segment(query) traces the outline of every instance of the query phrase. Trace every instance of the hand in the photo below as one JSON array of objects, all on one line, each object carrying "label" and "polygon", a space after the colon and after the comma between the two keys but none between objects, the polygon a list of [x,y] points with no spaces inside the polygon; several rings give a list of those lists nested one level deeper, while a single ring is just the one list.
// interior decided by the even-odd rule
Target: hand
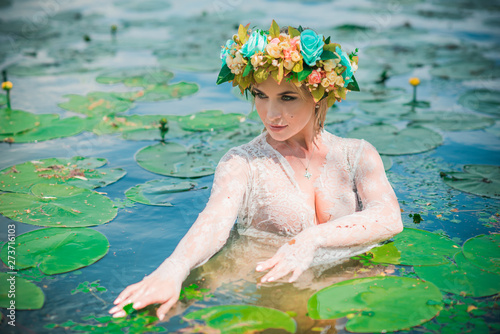
[{"label": "hand", "polygon": [[258,271],[263,271],[268,269],[272,269],[262,278],[260,283],[271,282],[283,277],[291,272],[293,273],[288,282],[294,282],[304,271],[308,269],[313,260],[316,248],[314,244],[310,242],[310,238],[304,237],[304,231],[295,237],[282,246],[280,248],[272,258],[263,262],[259,263],[256,269]]},{"label": "hand", "polygon": [[181,289],[182,282],[186,275],[182,278],[182,273],[179,273],[179,265],[176,266],[168,259],[151,274],[139,282],[131,285],[123,290],[113,303],[117,305],[108,311],[115,317],[122,317],[126,315],[123,307],[128,304],[133,303],[133,308],[137,310],[145,307],[150,304],[157,303],[161,304],[157,311],[158,318],[162,320],[171,307],[178,301]]}]

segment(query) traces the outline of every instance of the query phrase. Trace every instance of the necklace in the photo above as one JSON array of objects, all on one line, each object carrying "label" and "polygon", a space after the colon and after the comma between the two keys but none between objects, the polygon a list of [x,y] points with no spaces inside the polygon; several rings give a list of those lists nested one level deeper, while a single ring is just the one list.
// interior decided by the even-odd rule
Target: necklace
[{"label": "necklace", "polygon": [[[304,177],[307,177],[305,178],[309,179],[313,176],[312,175],[308,170],[310,163],[314,155],[315,149],[314,143],[313,142],[313,147],[311,155],[307,164],[307,166],[301,161],[303,160],[298,159],[305,168],[305,172]],[[285,142],[287,141],[283,141],[288,147],[293,152],[292,148],[289,145],[289,144]]]}]

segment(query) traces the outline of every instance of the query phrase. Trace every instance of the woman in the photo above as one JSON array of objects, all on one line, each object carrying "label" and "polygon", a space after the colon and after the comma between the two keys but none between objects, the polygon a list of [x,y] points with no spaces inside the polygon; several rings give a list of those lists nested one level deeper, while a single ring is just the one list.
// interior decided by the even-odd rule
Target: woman
[{"label": "woman", "polygon": [[401,232],[402,226],[399,203],[386,177],[381,159],[375,148],[364,140],[339,138],[323,130],[326,111],[336,101],[341,101],[348,90],[358,90],[353,74],[357,67],[356,53],[347,54],[336,44],[311,30],[289,28],[282,32],[274,20],[269,31],[256,30],[252,32],[240,25],[238,34],[228,41],[221,54],[223,65],[217,83],[231,81],[243,91],[250,90],[258,113],[265,127],[265,131],[247,144],[229,150],[219,163],[215,173],[211,195],[206,207],[172,254],[151,274],[141,281],[126,288],[115,301],[116,306],[109,311],[116,317],[125,315],[122,307],[131,302],[136,310],[153,303],[161,303],[156,313],[161,320],[178,299],[181,285],[192,269],[204,263],[224,245],[238,216],[238,232],[269,241],[281,240],[283,244],[271,259],[255,264],[258,272],[268,271],[261,279],[262,283],[272,282],[291,274],[287,282],[293,282],[308,268],[317,264],[327,263],[367,251],[379,242]]}]

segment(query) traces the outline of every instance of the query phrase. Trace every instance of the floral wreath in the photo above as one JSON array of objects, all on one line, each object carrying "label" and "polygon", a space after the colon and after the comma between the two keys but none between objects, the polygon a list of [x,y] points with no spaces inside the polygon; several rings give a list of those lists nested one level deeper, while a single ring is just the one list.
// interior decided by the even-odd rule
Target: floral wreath
[{"label": "floral wreath", "polygon": [[349,54],[341,50],[340,44],[330,43],[330,37],[325,39],[322,34],[318,35],[312,30],[308,29],[288,27],[288,34],[281,33],[278,24],[273,20],[269,31],[258,29],[252,30],[247,26],[240,25],[238,31],[222,48],[220,56],[222,60],[222,67],[217,79],[217,84],[232,81],[233,86],[239,86],[242,94],[249,89],[250,85],[263,82],[271,75],[279,85],[284,78],[298,87],[305,83],[317,103],[325,97],[329,107],[345,98],[347,91],[360,91],[354,75],[358,65],[357,49]]}]

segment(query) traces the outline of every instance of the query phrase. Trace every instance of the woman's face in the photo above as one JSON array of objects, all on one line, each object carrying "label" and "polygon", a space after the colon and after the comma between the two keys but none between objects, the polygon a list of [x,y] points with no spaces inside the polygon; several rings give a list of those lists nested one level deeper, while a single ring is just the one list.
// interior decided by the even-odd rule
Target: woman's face
[{"label": "woman's face", "polygon": [[289,83],[284,80],[279,84],[270,76],[267,80],[260,84],[254,86],[252,90],[255,97],[255,105],[258,113],[268,132],[272,138],[278,141],[283,141],[290,138],[301,139],[308,138],[313,135],[314,131],[315,105],[313,98],[309,96],[305,99],[301,98],[293,83]]}]

